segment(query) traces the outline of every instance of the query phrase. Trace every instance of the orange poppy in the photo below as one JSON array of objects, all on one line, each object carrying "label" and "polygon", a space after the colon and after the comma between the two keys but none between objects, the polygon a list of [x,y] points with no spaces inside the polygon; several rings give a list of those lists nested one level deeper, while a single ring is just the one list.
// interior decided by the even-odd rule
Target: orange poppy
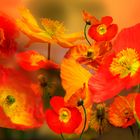
[{"label": "orange poppy", "polygon": [[129,94],[125,97],[126,96],[119,96],[115,97],[115,98],[112,104],[110,105],[108,115],[109,113],[109,120],[111,124],[117,127],[121,127],[125,128],[134,124],[135,122],[135,120],[133,110],[134,103],[136,95],[137,94]]},{"label": "orange poppy", "polygon": [[[79,95],[80,95],[79,100],[81,96],[82,99],[84,99],[84,104],[85,106],[89,106],[91,103],[89,94],[87,86],[88,81],[91,76],[90,72],[81,66],[79,63],[75,62],[75,60],[71,59],[66,59],[64,58],[61,64],[61,69],[60,67],[61,73],[62,84],[63,88],[67,91],[66,92],[64,99],[66,102],[72,98],[74,98],[71,96],[75,96],[78,95],[78,91],[79,92],[83,94],[83,95],[79,94]],[[76,99],[78,99],[77,97]]]},{"label": "orange poppy", "polygon": [[15,23],[13,21],[13,19],[12,19],[6,15],[2,13],[0,13],[0,56],[5,58],[9,58],[8,57],[13,55],[16,52],[17,44],[15,40],[18,37],[19,33]]},{"label": "orange poppy", "polygon": [[48,60],[44,57],[46,56],[44,56],[35,51],[31,50],[25,52],[21,52],[16,55],[16,56],[18,64],[24,69],[28,71],[33,71],[38,70],[42,68],[47,69],[59,69],[59,65],[50,60]]},{"label": "orange poppy", "polygon": [[0,90],[1,94],[0,95],[0,125],[1,127],[17,129],[22,129],[20,130],[26,129],[40,127],[43,123],[44,117],[42,100],[41,95],[41,93],[34,92],[30,86],[32,83],[26,76],[19,72],[15,70],[11,69],[7,69],[0,66],[0,76],[1,74],[0,83],[1,81]]},{"label": "orange poppy", "polygon": [[112,48],[112,44],[109,42],[97,42],[92,45],[93,46],[88,46],[83,44],[79,45],[77,45],[69,49],[65,56],[65,58],[70,59],[75,59],[75,61],[76,61],[82,65],[84,65],[91,69],[97,70],[97,69],[102,62],[103,59],[108,53],[111,49]]},{"label": "orange poppy", "polygon": [[22,32],[24,33],[31,39],[28,45],[27,45],[28,47],[31,43],[36,42],[54,43],[60,44],[59,45],[62,47],[67,48],[72,47],[74,42],[80,39],[80,40],[83,39],[83,33],[81,32],[69,34],[65,34],[65,28],[62,23],[48,19],[44,18],[45,19],[41,19],[41,23],[43,27],[42,29],[38,24],[36,20],[33,16],[28,9],[24,8],[20,9],[21,17],[20,19],[17,19],[17,25]]}]

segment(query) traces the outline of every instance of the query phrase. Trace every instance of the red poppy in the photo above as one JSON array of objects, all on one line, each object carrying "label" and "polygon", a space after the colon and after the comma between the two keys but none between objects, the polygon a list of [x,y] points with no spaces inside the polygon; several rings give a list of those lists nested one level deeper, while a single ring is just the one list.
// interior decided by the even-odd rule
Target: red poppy
[{"label": "red poppy", "polygon": [[113,19],[111,18],[113,17],[107,16],[103,17],[102,17],[101,21],[97,22],[99,23],[94,23],[93,26],[92,24],[88,31],[89,36],[96,41],[108,41],[114,38],[117,33],[118,29],[117,25],[116,24],[112,24]]},{"label": "red poppy", "polygon": [[59,65],[58,65],[50,60],[48,60],[42,55],[35,51],[31,50],[28,51],[19,53],[16,55],[17,59],[18,62],[20,66],[24,69],[28,71],[33,71],[38,70],[42,68],[47,69],[59,69]]},{"label": "red poppy", "polygon": [[138,93],[135,99],[135,108],[134,106],[135,117],[140,127],[140,94]]},{"label": "red poppy", "polygon": [[89,88],[91,92],[91,95],[93,102],[101,102],[113,97],[114,96],[120,93],[120,91],[124,89],[125,88],[130,88],[140,83],[140,43],[139,39],[140,35],[139,29],[140,31],[140,24],[136,24],[138,25],[122,30],[118,36],[115,42],[115,45],[113,46],[114,52],[107,56],[102,64],[99,68],[96,74],[95,74],[90,78],[89,83]]},{"label": "red poppy", "polygon": [[5,57],[6,57],[10,56],[14,54],[16,50],[17,44],[15,40],[16,39],[18,35],[18,31],[16,26],[12,19],[11,19],[6,15],[2,13],[0,13],[0,56]]},{"label": "red poppy", "polygon": [[17,129],[24,129],[40,127],[43,123],[44,117],[42,100],[41,95],[41,93],[33,91],[30,85],[32,85],[32,81],[27,78],[26,76],[19,72],[14,70],[15,69],[7,69],[0,66],[0,94],[0,127],[10,128]]},{"label": "red poppy", "polygon": [[133,110],[134,102],[136,94],[130,94],[125,97],[123,96],[119,96],[115,98],[114,102],[110,105],[108,115],[109,113],[109,119],[110,123],[117,127],[121,127],[125,128],[134,124],[135,122],[135,120]]},{"label": "red poppy", "polygon": [[50,103],[53,109],[47,109],[46,114],[46,121],[48,125],[50,128],[51,129],[55,132],[59,134],[62,133],[66,133],[71,134],[69,133],[74,133],[75,129],[79,126],[82,120],[81,114],[78,109],[74,107],[70,107],[65,104],[67,103],[65,103],[63,98],[59,96],[56,96],[51,99]]}]

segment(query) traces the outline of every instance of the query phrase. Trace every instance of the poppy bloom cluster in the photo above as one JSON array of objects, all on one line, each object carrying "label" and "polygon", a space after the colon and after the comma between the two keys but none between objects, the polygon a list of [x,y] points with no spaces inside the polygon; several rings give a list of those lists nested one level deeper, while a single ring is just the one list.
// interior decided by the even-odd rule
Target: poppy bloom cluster
[{"label": "poppy bloom cluster", "polygon": [[[100,21],[94,16],[83,10],[83,19],[85,23],[84,34],[81,32],[70,34],[65,34],[65,26],[61,23],[47,18],[41,19],[41,28],[34,17],[28,9],[22,8],[20,11],[21,17],[16,20],[10,19],[6,14],[0,14],[0,60],[8,61],[9,55],[17,66],[15,67],[3,64],[0,64],[0,127],[24,130],[31,128],[37,128],[42,126],[45,120],[50,129],[56,133],[62,136],[62,133],[73,134],[73,133],[80,134],[80,140],[81,140],[84,132],[88,130],[89,127],[94,130],[100,135],[109,130],[111,125],[124,128],[131,126],[137,121],[140,126],[140,95],[139,97],[140,71],[140,23],[134,26],[122,30],[115,39],[114,39],[117,34],[118,28],[117,24],[114,24],[112,17],[108,16],[102,17]],[[64,48],[68,49],[61,62],[60,66],[50,59],[51,44],[57,44]],[[47,101],[44,97],[50,92],[46,89],[50,86],[48,81],[54,79],[57,84],[58,82],[59,89],[63,89],[64,97],[60,96],[53,96],[55,92]],[[27,45],[29,48],[31,44],[36,42],[47,43],[48,47],[48,58],[37,51],[33,50],[28,50]],[[19,36],[19,30],[29,38],[29,41],[24,48],[21,49],[16,40]],[[134,85],[137,91],[129,93],[125,96],[119,95],[123,90],[134,89]],[[58,79],[50,74],[48,75],[51,69],[58,71]],[[49,108],[45,107],[49,99]],[[30,74],[37,75],[31,78]],[[52,85],[51,89],[54,93],[54,88]],[[88,36],[92,39],[88,40]],[[110,101],[106,103],[110,98]],[[88,44],[85,43],[86,40]]]}]

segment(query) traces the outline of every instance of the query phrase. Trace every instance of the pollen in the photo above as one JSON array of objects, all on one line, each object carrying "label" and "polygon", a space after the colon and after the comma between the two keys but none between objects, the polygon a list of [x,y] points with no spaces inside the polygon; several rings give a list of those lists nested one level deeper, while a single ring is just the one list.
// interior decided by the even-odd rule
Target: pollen
[{"label": "pollen", "polygon": [[44,56],[37,54],[33,55],[35,54],[31,55],[30,59],[32,67],[33,66],[38,66],[38,62],[42,61],[46,61],[46,58]]},{"label": "pollen", "polygon": [[123,78],[129,75],[132,77],[134,75],[135,75],[138,70],[140,66],[140,63],[138,54],[135,50],[131,48],[127,48],[126,50],[123,50],[117,54],[110,66],[110,71],[115,77],[115,75],[119,75],[121,79],[122,78]]},{"label": "pollen", "polygon": [[59,120],[64,123],[66,123],[70,120],[71,116],[71,112],[66,108],[61,108],[59,112]]},{"label": "pollen", "polygon": [[97,27],[97,32],[101,35],[102,35],[106,34],[107,30],[107,26],[104,24],[102,24]]}]

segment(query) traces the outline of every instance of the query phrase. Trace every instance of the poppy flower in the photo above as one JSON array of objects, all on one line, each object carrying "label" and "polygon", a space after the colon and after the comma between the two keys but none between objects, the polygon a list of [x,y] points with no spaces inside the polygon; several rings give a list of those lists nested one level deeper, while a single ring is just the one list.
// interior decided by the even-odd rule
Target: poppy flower
[{"label": "poppy flower", "polygon": [[13,55],[16,52],[17,44],[15,40],[18,37],[19,33],[16,25],[13,20],[14,19],[12,19],[8,16],[6,14],[0,13],[0,56],[5,58],[9,58],[8,57]]},{"label": "poppy flower", "polygon": [[93,129],[100,134],[104,133],[103,132],[108,130],[110,126],[109,124],[108,117],[108,108],[105,103],[99,103],[99,105],[98,103],[92,112],[89,126]]},{"label": "poppy flower", "polygon": [[97,23],[93,23],[90,27],[88,31],[88,35],[93,39],[98,42],[99,41],[109,41],[113,39],[117,33],[118,29],[117,25],[116,24],[112,24],[113,19],[111,18],[113,17],[107,16],[103,17],[102,17],[101,21],[100,21]]},{"label": "poppy flower", "polygon": [[71,134],[69,133],[74,133],[74,130],[78,127],[82,120],[81,114],[77,108],[75,107],[70,107],[65,104],[67,103],[65,103],[63,98],[59,96],[54,96],[50,101],[50,103],[53,109],[47,109],[46,114],[46,121],[48,125],[50,128],[51,129],[56,133],[60,134],[62,133],[66,133]]},{"label": "poppy flower", "polygon": [[0,115],[0,127],[11,128],[16,129],[20,129],[22,130],[31,128],[35,128],[40,127],[43,123],[44,118],[43,107],[42,102],[41,93],[34,92],[31,87],[32,81],[31,81],[23,74],[13,69],[8,69],[1,66],[0,67],[0,76],[1,74],[0,83],[1,81],[0,88]]},{"label": "poppy flower", "polygon": [[121,31],[118,36],[113,47],[113,49],[112,53],[111,53],[105,57],[103,62],[100,66],[97,72],[90,78],[89,83],[89,89],[91,93],[92,101],[95,102],[101,102],[113,97],[121,92],[121,90],[130,88],[139,84],[140,82],[140,43],[139,38],[140,34],[139,32],[140,28],[140,24],[138,24],[132,27],[128,28],[127,28]]},{"label": "poppy flower", "polygon": [[80,39],[83,39],[83,33],[81,32],[70,34],[65,34],[65,27],[62,25],[64,24],[57,21],[52,20],[44,18],[45,19],[41,19],[41,23],[43,27],[43,29],[39,26],[36,20],[32,15],[28,9],[24,8],[23,7],[20,11],[21,17],[20,19],[17,19],[17,25],[21,31],[27,35],[31,40],[30,41],[27,45],[28,46],[32,43],[37,42],[52,43],[56,43],[60,45],[62,47],[67,48],[72,47],[74,42]]},{"label": "poppy flower", "polygon": [[69,49],[65,56],[65,58],[70,59],[75,59],[75,61],[76,61],[82,65],[84,65],[88,67],[90,69],[94,69],[96,71],[99,66],[102,62],[103,59],[108,53],[111,49],[112,48],[112,44],[108,42],[97,42],[92,45],[93,46],[88,46],[83,44],[79,45],[77,45]]},{"label": "poppy flower", "polygon": [[31,50],[28,51],[19,53],[16,56],[18,64],[24,69],[28,71],[33,71],[38,70],[42,68],[47,69],[59,69],[59,65],[56,64],[50,60],[48,60],[42,55],[35,51]]},{"label": "poppy flower", "polygon": [[[77,96],[76,95],[80,98],[78,98],[76,97],[76,99],[84,99],[84,104],[85,106],[89,106],[91,103],[87,85],[88,81],[91,76],[90,72],[84,68],[78,63],[75,60],[71,59],[66,59],[64,58],[61,64],[61,69],[60,67],[61,74],[62,84],[63,88],[67,91],[66,92],[64,99],[67,103],[69,99],[70,101],[70,98],[74,98],[71,96]],[[78,92],[82,93],[83,94],[78,94]],[[77,101],[78,103],[78,100]]]},{"label": "poppy flower", "polygon": [[115,98],[112,104],[110,105],[108,114],[109,116],[108,115],[109,119],[109,122],[113,125],[117,127],[120,127],[125,128],[134,124],[135,122],[135,120],[133,110],[134,103],[136,95],[137,94],[129,94],[126,96],[119,96],[115,97]]},{"label": "poppy flower", "polygon": [[135,98],[134,111],[135,117],[138,124],[140,127],[140,94],[138,93]]}]

